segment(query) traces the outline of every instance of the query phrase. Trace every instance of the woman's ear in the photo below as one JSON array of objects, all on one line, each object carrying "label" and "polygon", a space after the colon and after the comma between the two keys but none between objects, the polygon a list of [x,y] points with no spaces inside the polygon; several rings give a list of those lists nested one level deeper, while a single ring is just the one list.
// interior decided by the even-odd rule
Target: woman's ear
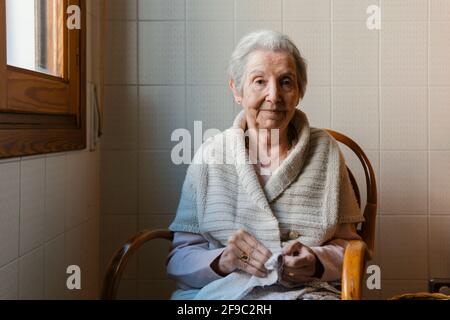
[{"label": "woman's ear", "polygon": [[235,101],[237,104],[241,104],[242,100],[242,98],[239,94],[235,85],[234,81],[231,78],[229,81],[229,86],[233,94]]}]

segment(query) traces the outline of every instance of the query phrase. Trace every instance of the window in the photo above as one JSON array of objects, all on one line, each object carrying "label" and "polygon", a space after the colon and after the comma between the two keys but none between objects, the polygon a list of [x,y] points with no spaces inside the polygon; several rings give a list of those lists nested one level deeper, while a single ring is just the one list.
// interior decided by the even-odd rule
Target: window
[{"label": "window", "polygon": [[[0,0],[0,158],[5,158],[84,149],[86,145],[86,111],[85,34],[85,0]],[[66,22],[78,12],[67,10],[73,4],[81,9],[79,18],[81,23],[81,28],[68,29]]]}]

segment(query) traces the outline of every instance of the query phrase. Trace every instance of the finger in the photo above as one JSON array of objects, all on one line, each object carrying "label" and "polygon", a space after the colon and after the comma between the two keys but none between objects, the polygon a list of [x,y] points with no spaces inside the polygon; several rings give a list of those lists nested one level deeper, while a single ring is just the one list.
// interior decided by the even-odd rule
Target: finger
[{"label": "finger", "polygon": [[301,275],[295,274],[290,273],[290,274],[287,273],[282,275],[282,279],[286,281],[288,281],[292,283],[304,283],[309,282],[314,280],[314,279],[308,276]]},{"label": "finger", "polygon": [[261,278],[267,276],[267,273],[260,270],[252,265],[241,260],[239,260],[238,263],[238,268],[248,273],[256,276]]},{"label": "finger", "polygon": [[244,253],[248,255],[248,253],[244,251],[237,246],[232,246],[232,251],[234,255],[235,266],[236,265],[239,269],[239,267],[243,267],[243,263],[250,266],[254,269],[258,270],[264,277],[267,273],[267,270],[264,265],[264,263],[255,259],[250,257],[247,261],[242,260],[242,254]]},{"label": "finger", "polygon": [[268,259],[268,257],[264,256],[261,252],[254,247],[251,247],[247,242],[243,241],[239,241],[236,243],[239,249],[244,252],[249,256],[250,260],[251,261],[255,261],[260,263],[263,267],[262,269],[265,270],[264,264],[265,264]]},{"label": "finger", "polygon": [[263,244],[250,234],[246,232],[243,238],[246,243],[253,248],[258,251],[265,257],[268,259],[272,256],[272,252]]},{"label": "finger", "polygon": [[284,256],[284,263],[285,267],[296,268],[301,268],[309,265],[310,263],[311,265],[311,260],[306,256]]},{"label": "finger", "polygon": [[290,243],[289,243],[284,247],[282,252],[284,256],[285,255],[294,255],[294,253],[299,252],[303,246],[299,241],[295,241]]},{"label": "finger", "polygon": [[284,267],[283,273],[287,276],[291,276],[291,277],[295,275],[295,277],[310,277],[312,276],[314,271],[311,267],[295,268],[286,267],[285,269]]},{"label": "finger", "polygon": [[[265,266],[265,264],[266,260],[262,256],[260,253],[260,259],[256,259],[253,253],[253,256],[248,253],[245,253],[249,255],[249,258],[246,260],[239,259],[247,264],[251,265],[253,267],[266,275],[268,271],[267,270]],[[242,250],[239,254],[239,258],[242,253]]]}]

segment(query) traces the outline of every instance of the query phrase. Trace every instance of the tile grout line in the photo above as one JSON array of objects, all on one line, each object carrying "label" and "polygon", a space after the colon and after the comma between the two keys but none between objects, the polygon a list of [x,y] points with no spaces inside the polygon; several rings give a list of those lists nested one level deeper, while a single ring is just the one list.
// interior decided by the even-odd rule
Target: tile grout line
[{"label": "tile grout line", "polygon": [[333,16],[334,8],[334,4],[333,0],[329,0],[330,8],[330,87],[329,91],[330,97],[330,110],[329,112],[330,128],[333,128],[333,120],[334,112],[333,114],[334,102],[334,96],[333,98],[334,92],[334,56],[333,58],[334,52],[333,48],[334,42],[334,14]]},{"label": "tile grout line", "polygon": [[19,213],[18,217],[19,221],[18,236],[19,243],[18,248],[17,269],[18,267],[17,274],[17,299],[20,299],[20,267],[21,263],[20,259],[21,257],[20,253],[21,243],[21,222],[20,224],[21,218],[21,204],[22,190],[21,186],[22,168],[22,159],[21,157],[18,163],[19,169],[19,182],[18,180],[19,186],[19,197],[18,201],[19,207]]},{"label": "tile grout line", "polygon": [[[382,198],[381,195],[381,167],[382,169],[381,144],[382,139],[381,136],[381,121],[382,111],[381,104],[382,106],[381,85],[382,72],[381,63],[382,63],[381,56],[381,38],[382,32],[381,30],[382,26],[382,21],[378,32],[378,161],[379,179],[377,187],[378,210],[377,219],[375,219],[375,223],[379,222],[378,229],[379,241],[380,241],[382,234],[381,214],[380,214]],[[382,267],[382,251],[380,243],[377,248],[378,252],[379,250],[378,259],[380,264]],[[382,10],[381,8],[382,0],[376,2],[378,2],[380,13],[380,21],[382,18]]]},{"label": "tile grout line", "polygon": [[47,158],[48,160],[47,154],[44,158],[44,198],[43,200],[44,204],[43,221],[42,220],[43,227],[43,241],[42,245],[43,259],[42,265],[43,269],[43,287],[42,289],[43,299],[47,299],[46,288],[46,267],[45,269],[46,263],[45,259],[46,249],[46,237],[47,239],[46,231],[46,227],[47,205]]},{"label": "tile grout line", "polygon": [[[136,1],[136,61],[136,69],[137,95],[137,123],[136,121],[137,129],[137,154],[136,159],[137,165],[136,188],[137,188],[136,201],[136,210],[137,208],[136,217],[136,223],[137,231],[139,231],[140,225],[139,212],[140,214],[140,185],[139,180],[141,167],[141,152],[140,148],[141,144],[140,127],[141,103],[140,98],[140,86],[141,82],[140,75],[140,49],[142,45],[140,42],[140,30],[139,9],[139,5],[140,1]],[[138,277],[138,267],[140,259],[140,254],[136,254],[136,280]],[[134,296],[137,297],[137,280],[136,282]]]},{"label": "tile grout line", "polygon": [[427,122],[428,126],[427,135],[428,135],[427,140],[428,147],[427,156],[428,163],[427,164],[427,184],[428,182],[427,191],[427,275],[429,280],[431,275],[430,268],[430,220],[430,212],[431,204],[430,206],[431,193],[431,179],[430,174],[431,170],[430,165],[431,156],[430,147],[431,138],[430,134],[431,130],[430,115],[430,56],[430,33],[431,29],[430,16],[430,12],[431,4],[429,0],[427,2],[428,7],[427,18],[428,18],[427,29]]},{"label": "tile grout line", "polygon": [[185,0],[184,3],[184,30],[185,34],[184,39],[184,89],[184,109],[185,113],[184,120],[184,124],[185,128],[188,128],[188,106],[187,102],[188,96],[187,89],[188,91],[188,75],[187,77],[188,69],[188,61],[187,63],[188,57],[187,59],[188,53],[187,43],[188,31],[188,17],[187,0]]}]

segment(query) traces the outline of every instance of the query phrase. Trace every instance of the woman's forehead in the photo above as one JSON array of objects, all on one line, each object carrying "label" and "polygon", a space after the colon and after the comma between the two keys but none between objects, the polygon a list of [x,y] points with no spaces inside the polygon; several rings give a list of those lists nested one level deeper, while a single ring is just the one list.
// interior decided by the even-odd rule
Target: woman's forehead
[{"label": "woman's forehead", "polygon": [[263,73],[268,70],[283,72],[291,72],[295,73],[295,63],[293,58],[289,52],[283,51],[268,51],[256,50],[249,55],[246,67],[247,74],[258,73]]}]

